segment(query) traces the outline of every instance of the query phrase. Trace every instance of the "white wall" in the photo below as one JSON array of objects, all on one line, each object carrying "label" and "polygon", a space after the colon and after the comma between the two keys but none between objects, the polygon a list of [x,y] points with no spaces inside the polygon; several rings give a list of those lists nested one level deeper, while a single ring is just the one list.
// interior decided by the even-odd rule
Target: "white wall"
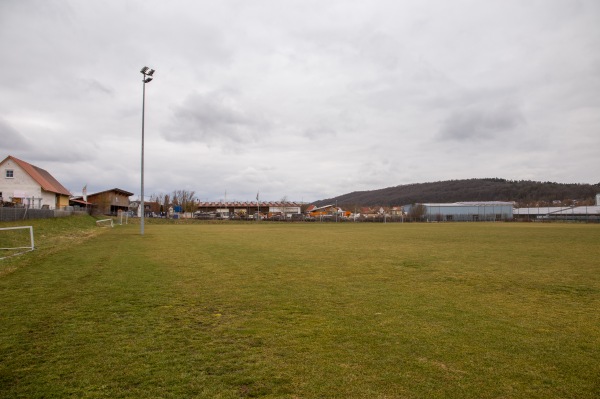
[{"label": "white wall", "polygon": [[[16,163],[10,159],[1,165],[0,172],[0,192],[2,192],[3,201],[10,202],[14,198],[35,198],[35,208],[44,205],[48,205],[50,209],[54,209],[56,202],[56,194],[42,191],[40,185]],[[6,178],[6,170],[13,170],[13,178]],[[27,204],[27,200],[23,200],[22,203]],[[41,198],[41,203],[38,199]]]},{"label": "white wall", "polygon": [[279,213],[294,214],[298,214],[302,213],[300,207],[290,206],[286,206],[288,207],[269,207],[269,212],[275,213]]}]

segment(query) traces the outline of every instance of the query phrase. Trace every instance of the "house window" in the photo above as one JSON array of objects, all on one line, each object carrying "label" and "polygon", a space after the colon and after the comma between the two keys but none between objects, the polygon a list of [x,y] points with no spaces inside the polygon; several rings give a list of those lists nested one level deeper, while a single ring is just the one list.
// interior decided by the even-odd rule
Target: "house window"
[{"label": "house window", "polygon": [[14,178],[14,171],[12,170],[8,170],[7,168],[6,173],[6,178]]}]

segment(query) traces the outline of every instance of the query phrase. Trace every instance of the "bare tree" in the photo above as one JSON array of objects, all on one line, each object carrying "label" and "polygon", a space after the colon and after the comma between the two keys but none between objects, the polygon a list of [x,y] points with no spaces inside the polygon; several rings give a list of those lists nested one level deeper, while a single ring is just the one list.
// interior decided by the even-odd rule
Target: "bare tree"
[{"label": "bare tree", "polygon": [[163,203],[162,208],[163,206],[163,210],[166,214],[169,210],[170,206],[170,196],[167,194],[165,194],[163,198]]},{"label": "bare tree", "polygon": [[165,212],[164,202],[165,194],[159,193],[158,195],[153,193],[150,197],[150,202],[156,203],[158,208],[157,211],[161,213]]},{"label": "bare tree", "polygon": [[284,195],[280,200],[281,204],[281,207],[283,215],[283,220],[286,221],[287,219],[287,209],[288,197]]},{"label": "bare tree", "polygon": [[414,221],[422,221],[426,213],[426,207],[422,204],[413,204],[409,212],[409,217]]},{"label": "bare tree", "polygon": [[180,206],[184,212],[193,212],[196,205],[195,196],[195,191],[179,190],[175,190],[172,195],[172,201],[174,205]]}]

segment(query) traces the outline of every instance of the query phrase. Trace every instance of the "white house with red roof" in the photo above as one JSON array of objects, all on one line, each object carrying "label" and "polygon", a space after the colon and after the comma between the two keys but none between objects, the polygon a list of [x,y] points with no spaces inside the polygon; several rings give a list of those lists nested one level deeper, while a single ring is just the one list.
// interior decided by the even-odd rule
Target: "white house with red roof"
[{"label": "white house with red roof", "polygon": [[0,202],[26,206],[33,208],[44,208],[55,209],[64,207],[69,205],[69,200],[71,193],[48,172],[43,169],[28,163],[12,156],[9,156],[0,163]]}]

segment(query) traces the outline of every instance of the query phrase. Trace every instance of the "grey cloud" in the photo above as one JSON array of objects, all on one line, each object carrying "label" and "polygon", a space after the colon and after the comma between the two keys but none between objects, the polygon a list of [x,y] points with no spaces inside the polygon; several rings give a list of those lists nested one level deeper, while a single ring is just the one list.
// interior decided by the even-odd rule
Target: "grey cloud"
[{"label": "grey cloud", "polygon": [[304,136],[311,140],[326,137],[334,137],[337,135],[336,131],[332,128],[325,125],[319,126],[310,127],[304,130]]},{"label": "grey cloud", "polygon": [[56,145],[52,148],[47,148],[46,151],[32,152],[30,154],[32,162],[42,161],[47,162],[54,162],[62,164],[66,164],[80,162],[89,162],[97,159],[98,158],[95,154],[89,155],[91,153],[82,153],[74,151],[64,151],[64,146]]},{"label": "grey cloud", "polygon": [[114,90],[101,83],[95,79],[81,79],[80,84],[81,88],[86,92],[95,93],[100,93],[98,94],[113,96],[114,94]]},{"label": "grey cloud", "polygon": [[[395,164],[386,158],[380,158],[366,161],[361,164],[354,182],[359,185],[364,186],[368,186],[373,184],[380,185],[384,185],[395,168]],[[371,145],[371,148],[367,148],[365,152],[372,152],[375,147]]]},{"label": "grey cloud", "polygon": [[[258,187],[265,198],[326,198],[349,191],[450,178],[493,176],[535,179],[565,181],[597,182],[598,158],[591,149],[600,148],[598,57],[600,4],[597,0],[534,2],[396,1],[355,2],[275,1],[247,2],[147,1],[142,9],[133,2],[62,2],[39,0],[0,1],[0,45],[5,53],[0,81],[0,149],[71,179],[68,187],[79,188],[86,182],[101,189],[117,186],[135,192],[138,180],[142,90],[140,68],[146,64],[158,70],[154,81],[147,87],[146,118],[147,192],[176,190],[187,184],[198,184],[197,192],[212,199],[221,197],[226,188],[231,198],[254,198]],[[573,146],[556,153],[567,132]],[[536,141],[536,170],[531,169],[531,143]],[[463,154],[481,154],[475,163]],[[327,176],[322,182],[310,177]],[[554,167],[560,155],[561,168]]]},{"label": "grey cloud", "polygon": [[15,129],[7,122],[0,117],[0,141],[4,150],[17,150],[26,149],[29,145],[26,139]]},{"label": "grey cloud", "polygon": [[512,103],[503,103],[496,105],[488,105],[490,104],[468,106],[452,113],[443,123],[440,130],[439,135],[442,139],[459,141],[488,139],[493,137],[497,133],[504,132],[512,130],[525,123],[525,119],[517,106]]},{"label": "grey cloud", "polygon": [[401,61],[405,61],[405,54],[406,50],[398,40],[390,35],[386,35],[379,32],[376,32],[361,40],[359,44],[361,58],[364,57],[385,70],[395,70],[401,66]]},{"label": "grey cloud", "polygon": [[268,129],[268,125],[262,117],[251,110],[242,108],[241,104],[227,92],[214,92],[216,93],[201,94],[195,93],[186,98],[182,104],[174,109],[172,121],[168,126],[163,129],[163,135],[168,141],[181,142],[201,142],[209,144],[222,142],[247,143],[259,140]]}]

